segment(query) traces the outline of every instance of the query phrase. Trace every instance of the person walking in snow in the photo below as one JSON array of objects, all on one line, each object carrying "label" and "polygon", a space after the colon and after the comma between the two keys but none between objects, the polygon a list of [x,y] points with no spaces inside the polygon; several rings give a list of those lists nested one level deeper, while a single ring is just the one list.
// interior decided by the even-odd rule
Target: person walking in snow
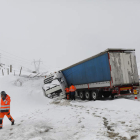
[{"label": "person walking in snow", "polygon": [[0,111],[0,129],[2,129],[3,123],[3,119],[5,115],[6,115],[11,122],[11,125],[14,125],[14,120],[10,114],[10,103],[11,101],[10,96],[5,93],[5,91],[3,91],[1,92],[1,96]]},{"label": "person walking in snow", "polygon": [[71,93],[71,99],[74,100],[75,100],[75,94],[76,88],[72,83],[69,89],[69,90]]}]

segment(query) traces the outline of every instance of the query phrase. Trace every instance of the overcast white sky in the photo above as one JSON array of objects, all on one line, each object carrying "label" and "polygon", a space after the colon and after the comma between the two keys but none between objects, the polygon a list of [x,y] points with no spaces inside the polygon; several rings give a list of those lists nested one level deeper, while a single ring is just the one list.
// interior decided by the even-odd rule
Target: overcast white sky
[{"label": "overcast white sky", "polygon": [[[22,57],[31,60],[36,59],[40,59],[49,67],[57,68],[55,67],[63,68],[86,58],[94,55],[108,48],[135,48],[136,52],[137,60],[140,61],[140,0],[0,0],[0,49]],[[2,55],[4,53],[1,51]]]}]

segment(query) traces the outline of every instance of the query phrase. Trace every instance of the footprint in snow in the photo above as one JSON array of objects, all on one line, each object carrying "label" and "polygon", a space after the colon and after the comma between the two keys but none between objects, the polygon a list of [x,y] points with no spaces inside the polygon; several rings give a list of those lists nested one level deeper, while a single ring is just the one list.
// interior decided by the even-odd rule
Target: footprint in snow
[{"label": "footprint in snow", "polygon": [[10,133],[9,136],[13,135],[13,133]]},{"label": "footprint in snow", "polygon": [[123,124],[125,124],[125,122],[120,122]]},{"label": "footprint in snow", "polygon": [[82,124],[81,128],[85,128],[84,124],[83,126]]},{"label": "footprint in snow", "polygon": [[76,133],[73,134],[76,135],[80,132],[76,132]]},{"label": "footprint in snow", "polygon": [[79,120],[78,123],[81,123],[83,121]]}]

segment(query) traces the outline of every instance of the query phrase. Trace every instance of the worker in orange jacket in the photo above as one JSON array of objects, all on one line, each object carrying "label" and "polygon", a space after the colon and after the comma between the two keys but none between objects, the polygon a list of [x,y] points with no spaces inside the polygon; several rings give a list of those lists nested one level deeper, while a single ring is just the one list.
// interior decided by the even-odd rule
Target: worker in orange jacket
[{"label": "worker in orange jacket", "polygon": [[75,100],[75,94],[76,88],[72,83],[69,89],[69,90],[71,93],[71,99],[74,100]]},{"label": "worker in orange jacket", "polygon": [[11,125],[14,125],[14,120],[10,114],[10,103],[11,101],[10,96],[5,93],[5,91],[2,91],[1,93],[1,97],[0,112],[0,129],[2,129],[3,123],[3,119],[5,115],[6,115],[11,122]]},{"label": "worker in orange jacket", "polygon": [[[66,95],[66,99],[67,99],[67,95],[71,92],[69,92],[69,88],[67,88],[69,87],[65,88]],[[70,96],[70,95],[69,94],[69,96]]]}]

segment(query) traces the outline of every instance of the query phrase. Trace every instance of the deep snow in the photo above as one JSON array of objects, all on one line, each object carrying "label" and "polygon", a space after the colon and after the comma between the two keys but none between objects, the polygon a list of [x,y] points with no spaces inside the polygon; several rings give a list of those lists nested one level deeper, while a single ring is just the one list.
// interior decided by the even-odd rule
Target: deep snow
[{"label": "deep snow", "polygon": [[139,140],[140,138],[140,102],[128,99],[120,98],[114,100],[90,101],[82,101],[78,99],[75,101],[68,101],[64,99],[53,99],[46,98],[43,94],[42,88],[43,84],[43,78],[29,78],[14,76],[8,76],[0,77],[0,91],[5,90],[11,97],[11,114],[15,120],[15,125],[11,127],[11,124],[5,115],[4,121],[4,125],[2,130],[0,130],[0,140],[107,140],[111,139],[118,140],[130,140],[134,139]]}]

